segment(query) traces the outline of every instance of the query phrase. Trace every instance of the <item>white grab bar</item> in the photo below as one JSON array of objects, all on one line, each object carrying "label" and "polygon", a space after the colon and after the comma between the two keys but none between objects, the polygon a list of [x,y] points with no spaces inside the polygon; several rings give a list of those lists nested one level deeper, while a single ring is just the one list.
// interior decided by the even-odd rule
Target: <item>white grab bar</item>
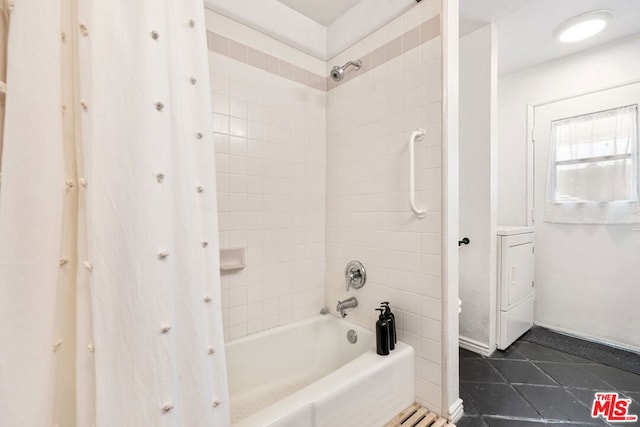
[{"label": "white grab bar", "polygon": [[409,202],[411,209],[417,218],[421,219],[425,217],[427,212],[426,210],[417,208],[415,202],[415,166],[414,162],[415,152],[415,143],[416,139],[423,137],[426,133],[424,129],[420,128],[412,133],[410,137],[409,144]]}]

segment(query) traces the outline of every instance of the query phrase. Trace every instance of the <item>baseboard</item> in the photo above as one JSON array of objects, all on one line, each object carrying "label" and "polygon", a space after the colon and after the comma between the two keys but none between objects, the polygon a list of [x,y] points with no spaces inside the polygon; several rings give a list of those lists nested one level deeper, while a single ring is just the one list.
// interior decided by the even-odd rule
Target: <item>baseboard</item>
[{"label": "baseboard", "polygon": [[464,414],[463,401],[458,398],[449,408],[447,417],[450,422],[455,423],[461,419]]},{"label": "baseboard", "polygon": [[534,321],[534,325],[542,327],[558,333],[570,336],[576,338],[585,340],[615,348],[627,351],[631,351],[636,353],[640,353],[640,347],[631,345],[626,345],[618,343],[614,343],[609,341],[604,340],[598,337],[578,332],[568,329],[558,327],[554,325],[551,325],[541,322]]},{"label": "baseboard", "polygon": [[484,356],[489,356],[495,349],[491,349],[487,344],[468,338],[459,335],[459,346],[465,349]]}]

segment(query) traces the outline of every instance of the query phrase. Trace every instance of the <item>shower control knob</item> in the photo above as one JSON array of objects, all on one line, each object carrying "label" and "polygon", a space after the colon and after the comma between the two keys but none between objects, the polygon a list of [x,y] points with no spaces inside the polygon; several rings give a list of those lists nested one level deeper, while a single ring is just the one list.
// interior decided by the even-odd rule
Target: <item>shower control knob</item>
[{"label": "shower control knob", "polygon": [[356,289],[363,287],[367,279],[366,272],[363,265],[359,261],[351,260],[347,265],[345,269],[345,275],[346,289],[347,291],[352,287]]}]

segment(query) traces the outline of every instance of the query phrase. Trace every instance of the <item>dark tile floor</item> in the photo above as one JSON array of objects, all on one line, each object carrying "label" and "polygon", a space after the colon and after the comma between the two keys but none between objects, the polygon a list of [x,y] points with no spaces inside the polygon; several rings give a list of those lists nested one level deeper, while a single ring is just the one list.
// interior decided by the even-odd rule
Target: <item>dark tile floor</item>
[{"label": "dark tile floor", "polygon": [[484,357],[460,348],[460,393],[464,403],[465,415],[456,425],[460,427],[517,427],[564,426],[640,426],[640,421],[636,423],[610,424],[601,419],[591,418],[591,407],[596,391],[616,391],[622,396],[633,399],[628,413],[640,416],[640,375],[628,372],[526,341],[518,341],[505,352],[497,352],[490,357]]}]

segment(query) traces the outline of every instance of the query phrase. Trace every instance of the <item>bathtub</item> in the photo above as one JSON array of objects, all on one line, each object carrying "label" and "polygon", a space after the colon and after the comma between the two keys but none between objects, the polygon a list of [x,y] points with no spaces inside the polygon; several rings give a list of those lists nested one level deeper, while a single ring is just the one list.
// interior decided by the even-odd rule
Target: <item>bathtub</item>
[{"label": "bathtub", "polygon": [[[372,332],[331,315],[320,315],[288,325],[279,327],[230,342],[226,346],[232,421],[233,427],[371,427],[382,426],[415,401],[414,368],[414,352],[411,346],[398,342],[395,350],[388,356],[377,356],[375,349],[375,337]],[[357,333],[357,342],[351,345],[346,334],[351,328]]]}]

